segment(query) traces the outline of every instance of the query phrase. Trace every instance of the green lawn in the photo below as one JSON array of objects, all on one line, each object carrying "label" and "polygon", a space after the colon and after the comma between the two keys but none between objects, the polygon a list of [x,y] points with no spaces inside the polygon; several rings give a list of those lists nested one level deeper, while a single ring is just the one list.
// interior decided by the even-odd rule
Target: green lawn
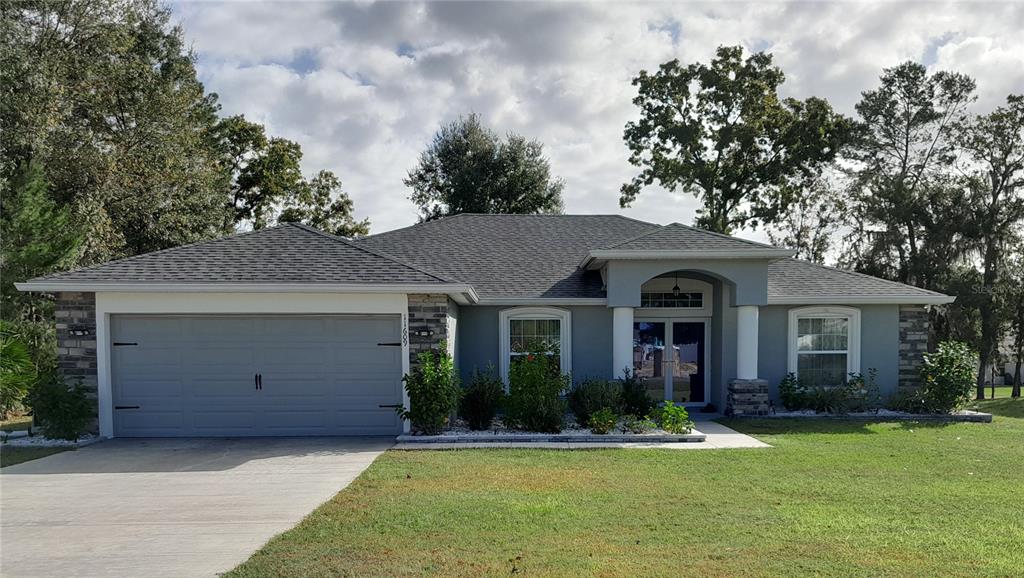
[{"label": "green lawn", "polygon": [[40,458],[72,449],[67,447],[20,447],[3,444],[0,447],[0,468],[9,466]]},{"label": "green lawn", "polygon": [[1024,566],[1024,516],[1021,496],[1024,471],[1024,400],[999,399],[980,406],[999,414],[992,424],[837,423],[830,421],[727,421],[775,446],[771,449],[700,451],[646,450],[487,450],[388,452],[351,485],[293,529],[277,537],[229,576],[462,576],[523,574],[550,576],[1019,576]]}]

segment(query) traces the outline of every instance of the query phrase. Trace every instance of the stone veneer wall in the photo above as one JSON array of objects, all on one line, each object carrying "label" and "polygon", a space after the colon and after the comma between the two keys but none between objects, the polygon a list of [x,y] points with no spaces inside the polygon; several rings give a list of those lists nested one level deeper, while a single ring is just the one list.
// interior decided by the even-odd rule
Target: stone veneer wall
[{"label": "stone veneer wall", "polygon": [[[418,353],[438,348],[441,342],[448,340],[449,299],[447,295],[441,294],[409,294],[408,299],[408,330],[409,348],[411,368],[416,367]],[[424,336],[416,335],[422,331],[432,331],[432,335]]]},{"label": "stone veneer wall", "polygon": [[759,416],[768,415],[770,410],[769,401],[769,392],[767,380],[757,379],[735,379],[728,382],[726,406],[725,414],[731,416]]},{"label": "stone veneer wall", "polygon": [[[58,363],[58,372],[69,384],[80,383],[84,386],[95,406],[98,386],[97,373],[97,350],[95,294],[79,292],[61,292],[56,295],[55,311]],[[96,432],[96,422],[91,429]]]},{"label": "stone veneer wall", "polygon": [[929,341],[929,313],[925,306],[919,305],[899,305],[899,361],[898,384],[899,389],[910,388],[918,388],[920,384],[920,370],[924,360],[924,354],[928,351]]}]

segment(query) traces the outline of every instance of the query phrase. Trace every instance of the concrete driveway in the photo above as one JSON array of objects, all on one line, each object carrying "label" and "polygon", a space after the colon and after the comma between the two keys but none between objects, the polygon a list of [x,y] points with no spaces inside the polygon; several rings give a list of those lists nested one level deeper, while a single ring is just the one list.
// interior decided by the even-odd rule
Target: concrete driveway
[{"label": "concrete driveway", "polygon": [[112,440],[0,470],[0,575],[14,576],[210,576],[230,570],[277,534],[286,530],[346,486],[394,443],[392,439],[354,438],[257,438],[251,439]]}]

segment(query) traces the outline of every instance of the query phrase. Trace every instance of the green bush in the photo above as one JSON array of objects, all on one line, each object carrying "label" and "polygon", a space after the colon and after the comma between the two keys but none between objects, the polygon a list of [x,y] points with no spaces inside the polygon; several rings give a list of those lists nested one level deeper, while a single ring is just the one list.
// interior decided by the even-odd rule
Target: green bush
[{"label": "green bush", "polygon": [[799,381],[795,373],[789,372],[779,385],[779,394],[780,400],[785,408],[793,411],[797,411],[806,408],[807,402],[806,393],[806,389]]},{"label": "green bush", "polygon": [[623,413],[638,416],[646,416],[656,404],[650,397],[643,382],[636,377],[635,373],[626,368],[623,373],[623,378],[621,381],[621,395],[619,407]]},{"label": "green bush", "polygon": [[31,358],[28,345],[22,337],[10,323],[0,321],[0,419],[6,419],[13,413],[22,409],[22,402],[26,395],[36,382],[38,377],[35,366]]},{"label": "green bush", "polygon": [[940,413],[948,413],[960,408],[970,400],[972,390],[975,385],[975,376],[977,357],[967,344],[954,341],[947,341],[939,344],[935,353],[924,354],[924,364],[921,370],[922,383],[921,390],[921,397],[928,411]]},{"label": "green bush", "polygon": [[484,430],[489,429],[505,398],[504,386],[499,377],[495,374],[493,366],[489,366],[484,372],[474,371],[469,385],[464,389],[459,405],[459,414],[467,423],[471,430]]},{"label": "green bush", "polygon": [[617,416],[611,408],[605,407],[593,412],[587,423],[592,433],[602,435],[607,434],[617,425]]},{"label": "green bush", "polygon": [[920,390],[915,388],[901,388],[891,397],[887,404],[890,409],[911,413],[928,413],[927,405]]},{"label": "green bush", "polygon": [[640,418],[634,415],[626,415],[623,419],[623,433],[627,432],[637,434],[641,434],[656,428],[657,424],[648,417]]},{"label": "green bush", "polygon": [[877,369],[869,368],[866,375],[858,372],[851,372],[845,388],[849,397],[848,407],[850,411],[859,412],[877,411],[882,405],[882,401],[880,391],[876,381]]},{"label": "green bush", "polygon": [[88,397],[85,388],[80,384],[66,385],[59,376],[51,375],[39,380],[26,399],[32,410],[35,423],[46,437],[53,439],[77,440],[86,430],[96,415],[95,407]]},{"label": "green bush", "polygon": [[810,409],[818,413],[824,413],[843,414],[849,411],[850,400],[849,390],[844,386],[816,386],[805,389],[805,409]]},{"label": "green bush", "polygon": [[689,418],[687,410],[682,406],[677,406],[670,400],[666,400],[654,413],[651,417],[662,429],[670,433],[677,434],[684,434],[689,433],[693,430],[694,424]]},{"label": "green bush", "polygon": [[447,352],[447,346],[442,341],[438,350],[421,352],[417,357],[418,366],[414,371],[403,378],[410,403],[410,409],[399,408],[395,410],[401,418],[409,420],[415,430],[426,435],[436,435],[440,433],[457,407],[459,393],[458,378],[455,372],[452,358]]},{"label": "green bush", "polygon": [[593,414],[603,408],[608,408],[614,411],[619,408],[621,393],[621,385],[617,382],[613,381],[588,379],[583,381],[574,387],[568,396],[568,402],[569,408],[576,417],[577,424],[588,425]]},{"label": "green bush", "polygon": [[557,353],[532,348],[527,354],[514,357],[509,370],[509,394],[507,402],[506,422],[512,426],[524,430],[551,433],[558,433],[563,429],[566,406],[560,395],[567,390],[571,382],[569,375],[560,375]]}]

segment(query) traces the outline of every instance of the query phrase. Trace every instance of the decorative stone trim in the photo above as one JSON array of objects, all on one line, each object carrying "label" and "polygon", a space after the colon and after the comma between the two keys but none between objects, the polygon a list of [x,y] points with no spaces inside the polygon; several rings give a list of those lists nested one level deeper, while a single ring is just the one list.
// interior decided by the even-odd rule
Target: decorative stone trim
[{"label": "decorative stone trim", "polygon": [[408,321],[410,368],[417,367],[417,357],[419,353],[439,348],[441,343],[448,340],[448,320],[450,312],[450,300],[446,294],[409,294],[408,299]]},{"label": "decorative stone trim", "polygon": [[769,405],[768,381],[761,379],[734,379],[729,381],[727,390],[726,415],[733,416],[767,416],[770,410]]},{"label": "decorative stone trim", "polygon": [[[61,292],[56,294],[55,312],[58,362],[58,370],[61,377],[69,384],[81,383],[95,407],[98,387],[97,370],[97,351],[95,294],[90,292]],[[96,433],[98,422],[94,422],[90,430]]]},{"label": "decorative stone trim", "polygon": [[899,354],[898,387],[902,389],[917,389],[920,385],[920,371],[924,361],[924,354],[928,351],[930,322],[928,310],[923,305],[899,305]]}]

